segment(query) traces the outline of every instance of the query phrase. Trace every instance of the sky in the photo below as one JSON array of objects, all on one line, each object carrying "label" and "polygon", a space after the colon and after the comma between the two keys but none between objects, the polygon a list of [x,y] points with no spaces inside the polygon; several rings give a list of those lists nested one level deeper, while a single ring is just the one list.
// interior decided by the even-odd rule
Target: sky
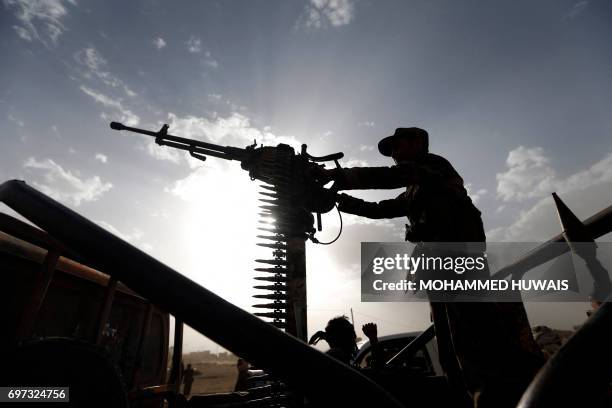
[{"label": "sky", "polygon": [[[401,126],[418,126],[430,131],[430,150],[449,159],[464,179],[474,202],[481,209],[489,241],[541,241],[561,232],[550,194],[555,190],[581,219],[612,204],[612,5],[604,0],[479,1],[473,0],[268,0],[170,1],[1,0],[0,13],[0,180],[22,179],[235,304],[251,312],[254,259],[262,252],[256,248],[257,186],[236,163],[213,159],[201,163],[171,149],[159,147],[145,137],[112,131],[108,126],[110,120],[154,130],[168,122],[172,134],[240,148],[252,143],[307,145],[312,155],[344,152],[343,167],[391,165],[375,148],[377,141]],[[324,247],[307,244],[309,333],[322,329],[329,318],[353,310],[357,326],[374,320],[383,334],[424,329],[429,320],[427,304],[361,304],[359,292],[359,250],[361,241],[400,241],[405,220],[369,220],[346,215],[343,234],[336,244]],[[527,306],[532,323],[568,329],[584,319],[585,304],[540,304]],[[325,214],[321,241],[336,236],[338,225],[336,213]],[[186,350],[213,347],[191,331],[186,338]],[[356,192],[360,198],[379,200],[397,195],[398,191]]]}]

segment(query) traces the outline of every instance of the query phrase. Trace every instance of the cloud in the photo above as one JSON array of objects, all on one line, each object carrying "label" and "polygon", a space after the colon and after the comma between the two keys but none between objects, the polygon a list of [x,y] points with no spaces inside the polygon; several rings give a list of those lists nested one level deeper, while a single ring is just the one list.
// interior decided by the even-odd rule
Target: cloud
[{"label": "cloud", "polygon": [[[114,119],[122,122],[126,125],[131,126],[136,126],[140,122],[140,118],[132,112],[123,106],[120,100],[116,100],[109,97],[84,86],[80,86],[80,90],[92,98],[96,101],[106,107],[114,109],[120,116],[117,120],[117,118]],[[105,112],[101,115],[103,119],[107,120],[109,117]]]},{"label": "cloud", "polygon": [[[186,43],[188,52],[195,54],[199,54],[203,51],[201,39],[192,35]],[[212,55],[210,51],[207,50],[203,52],[204,58],[202,62],[207,68],[215,69],[219,68],[219,63]]]},{"label": "cloud", "polygon": [[505,173],[497,174],[497,194],[504,202],[513,201],[520,202],[528,199],[545,197],[555,191],[561,193],[579,190],[593,185],[597,185],[612,179],[612,153],[607,156],[587,169],[576,173],[564,179],[558,177],[555,170],[550,164],[550,160],[539,147],[529,148],[520,146],[510,152],[506,162],[508,169]]},{"label": "cloud", "polygon": [[97,176],[86,179],[65,169],[51,159],[46,159],[39,161],[33,157],[25,161],[23,165],[25,169],[30,169],[42,175],[42,182],[34,182],[32,183],[44,193],[59,201],[78,206],[83,202],[88,202],[98,200],[102,195],[113,187],[112,183],[104,182]]},{"label": "cloud", "polygon": [[589,4],[591,2],[583,0],[579,1],[573,5],[571,9],[566,13],[565,18],[568,19],[573,19],[575,18],[583,12]]},{"label": "cloud", "polygon": [[363,152],[366,151],[372,151],[374,150],[374,146],[372,145],[361,145],[359,148],[359,150]]},{"label": "cloud", "polygon": [[550,182],[551,190],[547,192],[532,206],[522,211],[510,225],[493,229],[486,233],[491,241],[535,241],[547,239],[561,232],[561,230],[552,198],[550,194],[555,190],[571,209],[582,219],[587,217],[600,210],[612,202],[612,153],[583,170],[579,171],[563,179],[557,178],[553,176]]},{"label": "cloud", "polygon": [[179,150],[169,147],[160,146],[156,144],[154,140],[147,136],[145,147],[146,152],[154,158],[160,160],[169,161],[176,164],[180,164],[181,160],[181,155]]},{"label": "cloud", "polygon": [[211,119],[201,117],[191,116],[180,117],[172,113],[168,114],[169,123],[174,133],[178,134],[184,137],[206,139],[213,143],[233,144],[243,148],[246,144],[251,144],[255,140],[266,145],[275,145],[279,143],[285,143],[294,145],[298,145],[297,140],[289,136],[281,136],[271,133],[269,128],[259,129],[252,126],[248,117],[236,112],[232,112],[228,117],[215,117]]},{"label": "cloud", "polygon": [[19,127],[22,127],[22,129],[25,125],[25,123],[21,120],[11,113],[9,113],[8,117],[7,115],[8,120],[14,123]]},{"label": "cloud", "polygon": [[362,122],[358,122],[357,125],[360,127],[373,127],[375,126],[375,122],[373,121],[366,121]]},{"label": "cloud", "polygon": [[141,231],[136,229],[133,230],[132,233],[127,234],[121,232],[116,228],[112,225],[106,222],[102,221],[96,221],[96,225],[97,224],[122,239],[126,241],[131,242],[141,239],[143,235]]},{"label": "cloud", "polygon": [[101,77],[106,77],[109,75],[100,72],[102,68],[106,66],[107,62],[94,47],[90,47],[79,51],[74,54],[74,59],[80,64],[85,66],[92,72]]},{"label": "cloud", "polygon": [[76,1],[72,0],[4,0],[4,7],[15,10],[15,15],[21,25],[14,25],[13,28],[21,39],[28,41],[36,40],[41,42],[45,47],[50,48],[56,45],[59,36],[67,30],[62,21],[68,14],[67,5],[76,6]]},{"label": "cloud", "polygon": [[368,161],[358,159],[354,159],[350,158],[352,159],[348,159],[343,163],[343,167],[368,167],[369,165]]},{"label": "cloud", "polygon": [[349,24],[354,19],[354,7],[353,0],[310,0],[306,6],[303,14],[298,22],[298,26],[302,25],[308,28],[322,28],[330,25],[334,27],[337,27]]},{"label": "cloud", "polygon": [[98,225],[105,229],[109,232],[127,242],[138,247],[142,250],[146,252],[150,252],[154,249],[150,244],[142,241],[143,235],[142,231],[137,229],[133,229],[131,233],[126,233],[122,232],[115,227],[111,224],[104,221],[95,221]]},{"label": "cloud", "polygon": [[169,193],[185,201],[193,203],[198,203],[206,201],[207,192],[216,191],[228,185],[233,185],[230,180],[234,182],[238,181],[242,184],[247,184],[248,178],[245,173],[239,169],[233,168],[227,168],[224,166],[215,166],[211,167],[194,169],[186,178],[175,181],[172,185],[165,188],[165,192]]},{"label": "cloud", "polygon": [[197,53],[201,52],[201,39],[194,37],[196,36],[191,36],[187,42],[187,50],[191,53]]},{"label": "cloud", "polygon": [[103,163],[107,163],[108,160],[107,156],[101,153],[97,153],[96,155],[95,153],[95,159]]},{"label": "cloud", "polygon": [[477,204],[480,199],[488,193],[489,192],[485,189],[479,189],[475,191],[472,191],[472,184],[468,182],[465,186],[466,189],[468,194],[472,200],[473,204]]},{"label": "cloud", "polygon": [[13,27],[16,32],[21,39],[28,41],[32,41],[33,39],[28,30],[23,27],[15,25]]},{"label": "cloud", "polygon": [[204,55],[205,55],[204,64],[208,67],[213,69],[217,69],[219,66],[219,62],[213,58],[210,52],[208,51],[206,51]]},{"label": "cloud", "polygon": [[[260,129],[251,125],[251,120],[246,116],[236,112],[225,117],[213,116],[209,118],[190,115],[181,117],[173,113],[169,113],[167,121],[170,127],[169,133],[182,137],[223,145],[243,148],[256,142],[268,146],[275,146],[280,143],[290,144],[296,150],[300,145],[296,139],[291,136],[275,135],[268,126]],[[201,166],[201,161],[190,157],[188,153],[183,154],[178,150],[157,145],[152,140],[148,140],[145,149],[151,156],[157,159],[170,161],[177,164],[181,162],[181,158],[183,155],[192,169]],[[212,161],[208,166],[215,166]]]},{"label": "cloud", "polygon": [[222,97],[222,95],[221,94],[211,93],[212,94],[208,94],[208,97],[209,101],[214,102],[220,102]]},{"label": "cloud", "polygon": [[113,88],[119,88],[123,90],[127,96],[133,97],[137,95],[134,91],[129,88],[125,83],[107,70],[107,60],[93,47],[89,47],[75,53],[74,58],[81,68],[84,69],[81,73],[87,79],[97,78],[104,84]]},{"label": "cloud", "polygon": [[612,182],[612,153],[609,153],[605,158],[595,163],[587,169],[574,174],[564,180],[557,182],[557,192],[561,193],[584,190],[585,189],[592,186],[598,186],[602,184]]},{"label": "cloud", "polygon": [[554,191],[555,177],[555,171],[550,165],[550,160],[545,155],[543,149],[539,147],[528,148],[520,146],[509,152],[506,162],[508,169],[506,172],[497,174],[497,195],[504,201],[523,201],[526,199],[541,197]]},{"label": "cloud", "polygon": [[169,211],[165,209],[156,209],[156,210],[152,212],[149,214],[151,217],[158,218],[162,218],[166,219],[170,218],[170,214],[171,215]]},{"label": "cloud", "polygon": [[396,227],[397,223],[391,219],[373,219],[347,213],[342,213],[343,222],[344,226],[364,225],[389,228],[392,229]]},{"label": "cloud", "polygon": [[167,43],[166,42],[163,38],[159,37],[153,40],[153,45],[159,50],[165,47],[166,47]]}]

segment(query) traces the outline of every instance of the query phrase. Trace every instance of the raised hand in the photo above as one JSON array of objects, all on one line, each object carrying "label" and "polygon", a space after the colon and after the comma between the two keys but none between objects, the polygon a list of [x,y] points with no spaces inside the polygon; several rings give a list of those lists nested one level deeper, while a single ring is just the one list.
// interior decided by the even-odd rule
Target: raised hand
[{"label": "raised hand", "polygon": [[377,340],[377,326],[375,323],[369,322],[371,323],[367,323],[362,326],[362,330],[365,336],[372,342],[376,340]]}]

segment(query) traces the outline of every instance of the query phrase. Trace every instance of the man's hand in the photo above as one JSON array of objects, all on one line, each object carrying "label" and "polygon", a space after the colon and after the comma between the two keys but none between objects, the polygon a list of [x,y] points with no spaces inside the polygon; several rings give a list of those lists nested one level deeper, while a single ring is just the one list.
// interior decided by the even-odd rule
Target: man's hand
[{"label": "man's hand", "polygon": [[362,326],[362,330],[365,336],[369,339],[371,343],[375,342],[378,340],[377,335],[377,325],[374,323],[370,322]]},{"label": "man's hand", "polygon": [[326,169],[321,167],[317,167],[313,172],[314,178],[324,186],[330,182],[335,180],[338,174],[337,169]]},{"label": "man's hand", "polygon": [[336,201],[339,205],[346,204],[346,203],[351,201],[352,197],[346,194],[342,193],[338,193],[336,196]]}]

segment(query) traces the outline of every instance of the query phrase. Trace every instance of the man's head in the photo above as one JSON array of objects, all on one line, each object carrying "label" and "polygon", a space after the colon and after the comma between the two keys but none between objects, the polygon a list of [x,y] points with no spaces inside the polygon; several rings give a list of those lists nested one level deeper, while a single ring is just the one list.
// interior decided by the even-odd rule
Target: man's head
[{"label": "man's head", "polygon": [[237,361],[237,368],[239,372],[244,372],[249,370],[249,363],[244,360],[245,359],[239,358]]},{"label": "man's head", "polygon": [[325,338],[330,347],[344,349],[349,356],[355,353],[357,349],[356,342],[356,335],[353,324],[351,324],[346,316],[338,316],[329,321],[325,329],[326,334]]},{"label": "man's head", "polygon": [[397,163],[407,161],[413,161],[428,152],[429,143],[428,134],[425,130],[414,127],[408,128],[396,128],[394,135],[386,137],[379,142],[378,147],[381,154],[392,157]]}]

